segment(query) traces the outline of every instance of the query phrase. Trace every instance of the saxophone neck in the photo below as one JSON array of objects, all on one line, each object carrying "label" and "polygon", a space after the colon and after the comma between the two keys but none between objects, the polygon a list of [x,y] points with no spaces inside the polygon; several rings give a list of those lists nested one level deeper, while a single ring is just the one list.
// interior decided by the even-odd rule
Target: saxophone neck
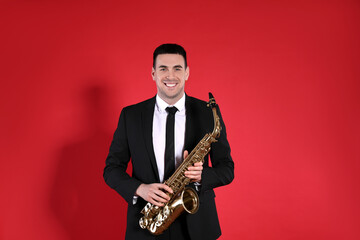
[{"label": "saxophone neck", "polygon": [[210,91],[209,93],[209,101],[207,105],[207,106],[212,108],[213,115],[214,121],[214,128],[211,134],[211,137],[215,139],[214,140],[220,136],[221,128],[220,118],[219,117],[217,113],[217,104],[214,97]]},{"label": "saxophone neck", "polygon": [[217,105],[214,97],[212,93],[210,91],[209,94],[209,101],[207,105],[208,107],[215,108]]}]

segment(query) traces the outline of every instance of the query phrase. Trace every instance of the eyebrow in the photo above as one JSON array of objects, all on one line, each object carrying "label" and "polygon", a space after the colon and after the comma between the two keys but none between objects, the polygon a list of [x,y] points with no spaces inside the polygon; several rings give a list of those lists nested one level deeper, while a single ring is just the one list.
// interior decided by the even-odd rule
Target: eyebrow
[{"label": "eyebrow", "polygon": [[[176,65],[174,66],[172,67],[174,68],[184,68],[180,65]],[[160,65],[159,68],[168,68],[168,66],[164,65]]]}]

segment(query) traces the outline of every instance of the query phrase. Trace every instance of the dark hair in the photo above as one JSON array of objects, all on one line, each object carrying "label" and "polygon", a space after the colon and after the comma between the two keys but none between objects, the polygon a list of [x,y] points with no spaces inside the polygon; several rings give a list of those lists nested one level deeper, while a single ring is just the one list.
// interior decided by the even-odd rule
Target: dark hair
[{"label": "dark hair", "polygon": [[183,56],[185,63],[185,68],[187,68],[187,62],[186,53],[185,49],[181,46],[177,44],[176,44],[166,43],[168,44],[163,44],[157,47],[154,52],[153,55],[153,67],[155,68],[156,63],[156,59],[159,54],[178,54],[182,56]]}]

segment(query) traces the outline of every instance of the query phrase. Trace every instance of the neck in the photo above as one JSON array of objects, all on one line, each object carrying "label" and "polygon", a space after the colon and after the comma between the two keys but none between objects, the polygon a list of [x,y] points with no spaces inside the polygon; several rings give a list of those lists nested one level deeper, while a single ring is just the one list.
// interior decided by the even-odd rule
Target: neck
[{"label": "neck", "polygon": [[184,93],[180,94],[180,95],[173,98],[167,98],[160,95],[159,96],[160,98],[168,104],[171,105],[175,105],[184,95]]}]

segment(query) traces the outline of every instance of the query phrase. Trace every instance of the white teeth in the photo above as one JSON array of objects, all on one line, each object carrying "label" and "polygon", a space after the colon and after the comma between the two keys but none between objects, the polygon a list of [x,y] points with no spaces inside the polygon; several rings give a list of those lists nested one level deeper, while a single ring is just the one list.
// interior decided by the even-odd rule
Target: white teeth
[{"label": "white teeth", "polygon": [[173,87],[177,84],[173,83],[166,83],[166,86],[171,87]]}]

